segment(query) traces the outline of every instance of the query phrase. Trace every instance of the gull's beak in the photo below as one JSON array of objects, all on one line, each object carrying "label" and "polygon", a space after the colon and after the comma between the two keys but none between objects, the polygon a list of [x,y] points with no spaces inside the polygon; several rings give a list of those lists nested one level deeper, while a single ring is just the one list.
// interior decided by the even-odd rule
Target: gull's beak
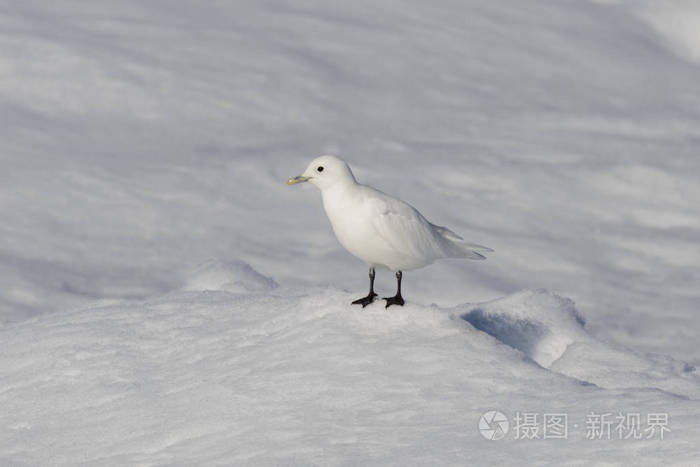
[{"label": "gull's beak", "polygon": [[291,185],[308,181],[311,177],[303,176],[295,176],[297,177],[292,177],[288,179],[287,184]]}]

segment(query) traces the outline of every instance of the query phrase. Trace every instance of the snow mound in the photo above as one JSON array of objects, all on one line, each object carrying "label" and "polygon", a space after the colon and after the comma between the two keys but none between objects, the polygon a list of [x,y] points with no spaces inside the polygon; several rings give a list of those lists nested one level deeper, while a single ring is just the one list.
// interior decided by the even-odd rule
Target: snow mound
[{"label": "snow mound", "polygon": [[246,263],[239,260],[223,261],[211,259],[200,264],[189,277],[183,290],[193,291],[216,290],[235,292],[259,292],[271,290],[279,286],[274,280],[261,274]]},{"label": "snow mound", "polygon": [[585,321],[576,309],[573,301],[541,289],[523,291],[497,300],[475,305],[462,305],[458,310],[468,308],[467,312],[460,312],[460,317],[476,328],[492,336],[499,341],[516,349],[541,366],[588,383],[607,388],[643,388],[660,390],[684,397],[700,397],[700,381],[692,365],[663,355],[645,354],[601,341],[590,335],[585,328]]},{"label": "snow mound", "polygon": [[[2,377],[0,381],[0,463],[39,465],[348,465],[468,465],[493,454],[493,447],[476,429],[480,415],[494,407],[506,412],[532,410],[570,413],[571,419],[584,417],[583,410],[620,407],[621,399],[639,412],[668,411],[683,438],[699,437],[697,403],[662,392],[650,398],[648,385],[622,392],[586,385],[568,375],[580,370],[586,378],[623,388],[629,374],[619,371],[621,362],[635,364],[639,382],[654,383],[663,376],[677,381],[684,368],[669,360],[645,360],[620,351],[618,356],[588,335],[571,301],[545,291],[526,291],[492,302],[449,309],[412,303],[387,309],[379,301],[364,309],[348,304],[356,295],[331,288],[289,290],[278,286],[245,264],[209,262],[201,267],[189,285],[209,291],[179,291],[148,300],[44,315],[0,329]],[[682,437],[652,445],[654,440],[620,444],[605,453],[605,461],[621,463],[640,449],[652,450],[660,457],[682,451]],[[596,444],[573,430],[569,441],[558,444],[555,458],[561,464],[598,457]],[[522,443],[502,441],[498,454],[509,459],[522,458]],[[539,465],[553,462],[551,449],[528,451],[529,460]],[[549,370],[524,359],[521,352],[547,362],[558,356]],[[686,396],[692,392],[693,373],[686,371]],[[491,331],[500,341],[476,327]]]},{"label": "snow mound", "polygon": [[528,290],[500,299],[478,305],[461,316],[476,328],[519,350],[543,367],[549,368],[553,362],[562,356],[571,343],[589,338],[583,328],[585,322],[575,308],[573,301],[548,292],[544,290]]}]

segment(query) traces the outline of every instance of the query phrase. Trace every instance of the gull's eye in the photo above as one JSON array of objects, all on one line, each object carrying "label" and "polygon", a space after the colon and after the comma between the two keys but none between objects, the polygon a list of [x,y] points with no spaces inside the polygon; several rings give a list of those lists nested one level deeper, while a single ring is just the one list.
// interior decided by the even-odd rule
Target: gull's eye
[{"label": "gull's eye", "polygon": [[319,166],[318,168],[317,166],[317,171],[320,172],[321,172],[325,169],[324,168],[323,166]]}]

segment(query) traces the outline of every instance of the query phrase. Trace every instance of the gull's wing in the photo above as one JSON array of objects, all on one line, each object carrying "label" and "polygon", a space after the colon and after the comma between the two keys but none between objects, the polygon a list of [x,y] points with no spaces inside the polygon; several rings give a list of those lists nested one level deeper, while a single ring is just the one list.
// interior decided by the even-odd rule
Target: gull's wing
[{"label": "gull's wing", "polygon": [[446,256],[441,239],[431,227],[430,223],[413,207],[402,201],[379,192],[380,196],[375,196],[371,198],[372,208],[376,213],[372,218],[372,226],[376,233],[399,255],[412,258],[418,264],[427,264],[438,258]]},{"label": "gull's wing", "polygon": [[410,257],[414,263],[423,265],[428,264],[436,259],[449,257],[482,260],[486,258],[479,252],[488,252],[493,250],[487,247],[465,242],[461,237],[445,227],[434,225],[422,216],[419,211],[409,204],[377,191],[377,195],[372,197],[373,208],[377,215],[373,216],[372,226],[378,235],[398,254],[404,257]]}]

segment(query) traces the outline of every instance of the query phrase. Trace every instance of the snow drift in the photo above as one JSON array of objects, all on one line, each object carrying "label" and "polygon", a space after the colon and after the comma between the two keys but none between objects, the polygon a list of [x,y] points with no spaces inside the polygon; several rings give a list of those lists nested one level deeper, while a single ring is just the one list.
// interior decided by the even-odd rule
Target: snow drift
[{"label": "snow drift", "polygon": [[[659,404],[675,415],[698,408],[685,400],[697,396],[698,377],[672,360],[662,361],[618,349],[615,358],[644,364],[631,370],[608,360],[612,351],[589,336],[571,301],[542,290],[521,292],[495,301],[444,308],[413,303],[385,310],[380,302],[363,309],[348,304],[355,295],[332,288],[296,289],[268,286],[275,283],[242,262],[222,263],[211,261],[196,270],[185,289],[147,300],[45,315],[0,329],[2,378],[0,382],[0,460],[35,465],[178,464],[295,465],[358,463],[366,465],[463,464],[493,452],[476,430],[478,415],[490,407],[510,411],[539,408],[574,413],[618,405],[619,389],[638,410],[656,410]],[[580,435],[554,452],[530,452],[533,462],[556,457],[569,460],[593,455],[597,448]],[[606,459],[620,459],[649,441],[639,441],[637,445],[622,445]],[[523,445],[505,440],[500,455],[517,456]],[[650,399],[648,390],[661,387],[662,376],[677,393],[660,392]],[[679,418],[675,428],[698,431],[692,422]],[[646,376],[630,383],[629,370]],[[673,441],[668,439],[659,449],[676,449]],[[519,393],[530,395],[518,403],[512,396]]]},{"label": "snow drift", "polygon": [[684,396],[700,397],[699,380],[692,365],[660,355],[641,354],[625,348],[602,342],[589,334],[585,329],[585,321],[571,300],[541,289],[532,291],[525,291],[479,305],[463,305],[456,309],[469,309],[461,317],[478,329],[491,335],[500,341],[518,350],[542,366],[589,383],[608,388],[653,388]]},{"label": "snow drift", "polygon": [[583,329],[584,321],[577,311],[572,301],[549,293],[543,289],[535,291],[526,291],[473,308],[461,317],[477,328],[518,350],[545,367],[549,367],[564,354],[570,344],[587,339],[587,335]]}]

